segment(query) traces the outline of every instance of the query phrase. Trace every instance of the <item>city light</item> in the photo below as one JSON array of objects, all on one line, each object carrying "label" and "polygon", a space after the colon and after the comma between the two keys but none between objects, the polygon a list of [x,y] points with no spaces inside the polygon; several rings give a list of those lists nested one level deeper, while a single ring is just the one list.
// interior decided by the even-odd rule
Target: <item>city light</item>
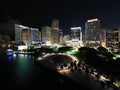
[{"label": "city light", "polygon": [[82,28],[80,27],[75,27],[71,28],[71,30],[80,29]]},{"label": "city light", "polygon": [[91,19],[86,22],[91,22],[99,20],[96,18],[95,19]]},{"label": "city light", "polygon": [[28,28],[28,27],[21,25],[19,25],[20,27],[24,29]]}]

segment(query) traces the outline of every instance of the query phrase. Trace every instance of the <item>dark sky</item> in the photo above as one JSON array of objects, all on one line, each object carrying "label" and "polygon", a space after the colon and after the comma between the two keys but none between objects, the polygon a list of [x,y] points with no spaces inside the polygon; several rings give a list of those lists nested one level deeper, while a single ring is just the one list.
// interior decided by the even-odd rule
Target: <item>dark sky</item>
[{"label": "dark sky", "polygon": [[70,27],[73,26],[81,26],[84,30],[84,25],[87,20],[87,19],[96,18],[100,19],[101,23],[101,27],[103,28],[116,26],[120,26],[120,0],[34,0],[34,2],[29,0],[29,2],[25,2],[16,0],[17,1],[12,2],[11,3],[11,0],[4,2],[0,2],[0,22],[4,21],[5,18],[8,17],[10,18],[19,20],[22,24],[31,27],[37,27],[39,28],[46,25],[50,26],[51,23],[53,19],[59,19],[60,24],[60,28],[64,30],[65,33],[70,31]]}]

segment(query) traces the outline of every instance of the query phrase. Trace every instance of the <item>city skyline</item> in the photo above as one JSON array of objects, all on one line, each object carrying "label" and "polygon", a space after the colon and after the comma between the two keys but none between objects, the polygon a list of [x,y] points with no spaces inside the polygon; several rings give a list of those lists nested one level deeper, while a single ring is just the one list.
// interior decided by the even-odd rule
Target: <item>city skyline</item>
[{"label": "city skyline", "polygon": [[94,0],[89,1],[84,0],[78,1],[80,0],[73,0],[75,1],[70,0],[62,1],[55,1],[51,0],[51,1],[46,0],[42,1],[42,0],[38,2],[32,2],[32,1],[25,3],[27,2],[16,2],[18,1],[12,2],[8,2],[10,1],[5,2],[1,2],[0,11],[1,9],[0,22],[1,24],[5,19],[6,17],[14,19],[16,19],[22,23],[24,25],[30,27],[40,28],[43,26],[50,26],[52,20],[54,19],[58,19],[60,23],[60,28],[65,31],[63,32],[66,34],[70,32],[70,28],[73,26],[78,26],[82,27],[82,31],[83,29],[84,31],[85,23],[88,19],[98,18],[101,22],[101,28],[112,27],[119,27],[120,21],[120,15],[119,10],[120,8],[119,3],[120,1],[118,0],[114,0],[106,1],[100,0],[102,1]]}]

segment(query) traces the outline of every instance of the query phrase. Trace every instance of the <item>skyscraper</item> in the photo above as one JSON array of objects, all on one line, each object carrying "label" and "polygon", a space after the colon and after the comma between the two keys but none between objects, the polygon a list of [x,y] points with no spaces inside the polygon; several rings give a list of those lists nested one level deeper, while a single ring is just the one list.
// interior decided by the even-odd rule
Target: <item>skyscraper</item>
[{"label": "skyscraper", "polygon": [[[47,26],[43,26],[45,27],[42,27],[42,42],[47,45],[51,45],[51,27]],[[53,34],[53,36],[54,36],[54,35]]]},{"label": "skyscraper", "polygon": [[100,20],[96,19],[89,19],[91,20],[87,20],[87,22],[85,24],[85,34],[86,46],[91,47],[95,47],[100,45]]},{"label": "skyscraper", "polygon": [[31,37],[31,33],[30,28],[24,28],[23,30],[22,28],[21,35],[22,40],[21,38],[21,43],[26,46],[30,46],[32,41]]},{"label": "skyscraper", "polygon": [[72,27],[71,30],[71,37],[72,45],[75,46],[81,46],[82,42],[82,36],[81,27]]},{"label": "skyscraper", "polygon": [[59,35],[59,20],[53,20],[51,26],[51,32],[52,36],[51,34],[51,39],[53,46],[55,44],[59,44],[60,40]]},{"label": "skyscraper", "polygon": [[36,44],[39,39],[38,34],[38,29],[34,28],[30,28],[22,25],[15,24],[15,43],[18,44],[22,44],[28,47],[32,45],[32,44]]},{"label": "skyscraper", "polygon": [[28,27],[22,25],[16,24],[15,25],[15,43],[18,44],[22,44],[22,30],[24,29],[28,29]]},{"label": "skyscraper", "polygon": [[113,52],[119,52],[120,54],[120,28],[113,28],[111,29],[107,29],[106,32],[106,47],[110,49],[108,50],[111,50]]},{"label": "skyscraper", "polygon": [[55,29],[59,29],[59,20],[55,19],[52,21],[51,27]]},{"label": "skyscraper", "polygon": [[38,44],[39,42],[39,29],[35,28],[31,28],[31,34],[32,44]]}]

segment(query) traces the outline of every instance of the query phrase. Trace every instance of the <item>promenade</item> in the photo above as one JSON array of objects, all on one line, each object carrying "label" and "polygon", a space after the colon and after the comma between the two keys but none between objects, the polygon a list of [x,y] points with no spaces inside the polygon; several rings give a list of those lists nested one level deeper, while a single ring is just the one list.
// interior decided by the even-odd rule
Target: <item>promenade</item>
[{"label": "promenade", "polygon": [[[44,57],[37,59],[37,63],[39,63],[46,67],[59,73],[64,76],[73,80],[79,84],[77,85],[81,85],[88,88],[86,89],[89,90],[120,90],[118,89],[114,89],[109,87],[109,88],[106,86],[103,87],[101,83],[101,81],[105,82],[103,81],[105,80],[98,80],[98,79],[95,74],[91,73],[86,73],[86,69],[82,69],[80,66],[79,70],[77,66],[77,70],[75,66],[74,68],[74,64],[77,64],[77,60],[73,57],[69,55],[61,55],[55,54],[57,55],[45,55]],[[71,63],[72,61],[72,65]]]}]

